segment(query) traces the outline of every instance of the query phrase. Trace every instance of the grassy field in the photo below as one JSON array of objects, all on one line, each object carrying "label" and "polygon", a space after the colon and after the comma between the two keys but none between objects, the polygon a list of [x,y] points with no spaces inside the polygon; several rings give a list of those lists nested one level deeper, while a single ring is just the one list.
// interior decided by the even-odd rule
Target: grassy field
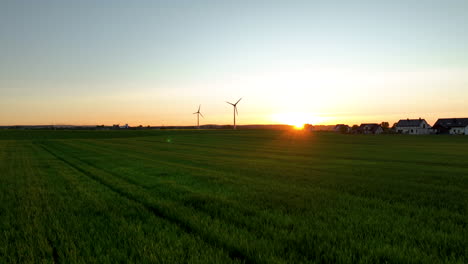
[{"label": "grassy field", "polygon": [[67,263],[110,263],[123,262],[146,263],[461,263],[468,263],[468,137],[446,136],[356,135],[314,134],[295,131],[24,131],[0,131],[0,263],[56,262]]}]

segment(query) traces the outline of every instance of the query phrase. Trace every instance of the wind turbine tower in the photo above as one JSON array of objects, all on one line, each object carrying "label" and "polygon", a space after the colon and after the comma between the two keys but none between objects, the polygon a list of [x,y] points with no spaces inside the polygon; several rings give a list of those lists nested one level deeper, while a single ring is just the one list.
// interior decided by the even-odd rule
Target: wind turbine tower
[{"label": "wind turbine tower", "polygon": [[200,114],[204,119],[204,117],[200,111],[201,105],[199,105],[198,111],[192,114],[197,114],[197,125],[198,129],[200,129],[199,120]]},{"label": "wind turbine tower", "polygon": [[241,98],[235,103],[234,104],[226,101],[226,103],[227,103],[233,106],[234,108],[234,129],[236,129],[236,115],[238,115],[237,106],[237,104],[243,99]]}]

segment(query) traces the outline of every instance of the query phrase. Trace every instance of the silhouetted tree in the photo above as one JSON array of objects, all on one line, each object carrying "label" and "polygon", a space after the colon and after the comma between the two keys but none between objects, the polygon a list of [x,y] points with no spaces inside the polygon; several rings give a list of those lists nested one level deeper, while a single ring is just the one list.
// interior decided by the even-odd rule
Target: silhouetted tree
[{"label": "silhouetted tree", "polygon": [[304,130],[308,131],[312,131],[314,127],[312,126],[314,125],[309,124],[305,124],[303,128]]},{"label": "silhouetted tree", "polygon": [[383,122],[379,125],[382,127],[384,133],[388,133],[390,129],[389,128],[389,123],[387,122]]},{"label": "silhouetted tree", "polygon": [[392,133],[398,133],[397,130],[396,125],[397,127],[397,123],[394,123],[392,127],[390,128],[389,132]]}]

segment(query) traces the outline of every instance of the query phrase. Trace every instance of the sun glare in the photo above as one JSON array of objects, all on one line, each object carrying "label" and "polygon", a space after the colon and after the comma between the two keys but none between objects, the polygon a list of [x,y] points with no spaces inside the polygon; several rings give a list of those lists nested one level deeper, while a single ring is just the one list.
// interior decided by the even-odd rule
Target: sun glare
[{"label": "sun glare", "polygon": [[304,125],[307,124],[319,124],[325,120],[325,118],[313,114],[299,113],[278,113],[280,114],[276,114],[272,117],[274,121],[284,124],[290,125],[299,130],[299,129],[303,129]]},{"label": "sun glare", "polygon": [[299,130],[300,130],[304,128],[304,124],[294,124],[293,127],[294,125],[294,129]]}]

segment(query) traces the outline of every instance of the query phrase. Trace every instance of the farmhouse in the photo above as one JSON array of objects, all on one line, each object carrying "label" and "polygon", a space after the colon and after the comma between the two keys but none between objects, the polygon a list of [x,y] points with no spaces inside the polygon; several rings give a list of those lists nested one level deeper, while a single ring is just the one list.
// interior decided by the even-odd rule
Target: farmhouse
[{"label": "farmhouse", "polygon": [[348,125],[342,124],[337,124],[334,129],[335,132],[342,133],[346,133],[350,132],[350,127]]},{"label": "farmhouse", "polygon": [[468,135],[468,118],[444,118],[442,119],[438,119],[436,123],[435,123],[433,127],[437,132],[439,134],[455,134]]},{"label": "farmhouse", "polygon": [[424,134],[428,134],[431,132],[431,128],[429,124],[427,123],[425,119],[418,118],[420,119],[405,119],[399,120],[399,121],[396,125],[396,132],[404,134],[412,134],[417,135]]},{"label": "farmhouse", "polygon": [[380,134],[383,132],[383,128],[378,124],[376,123],[372,123],[370,124],[361,124],[358,130],[360,132],[358,133],[367,134]]}]

